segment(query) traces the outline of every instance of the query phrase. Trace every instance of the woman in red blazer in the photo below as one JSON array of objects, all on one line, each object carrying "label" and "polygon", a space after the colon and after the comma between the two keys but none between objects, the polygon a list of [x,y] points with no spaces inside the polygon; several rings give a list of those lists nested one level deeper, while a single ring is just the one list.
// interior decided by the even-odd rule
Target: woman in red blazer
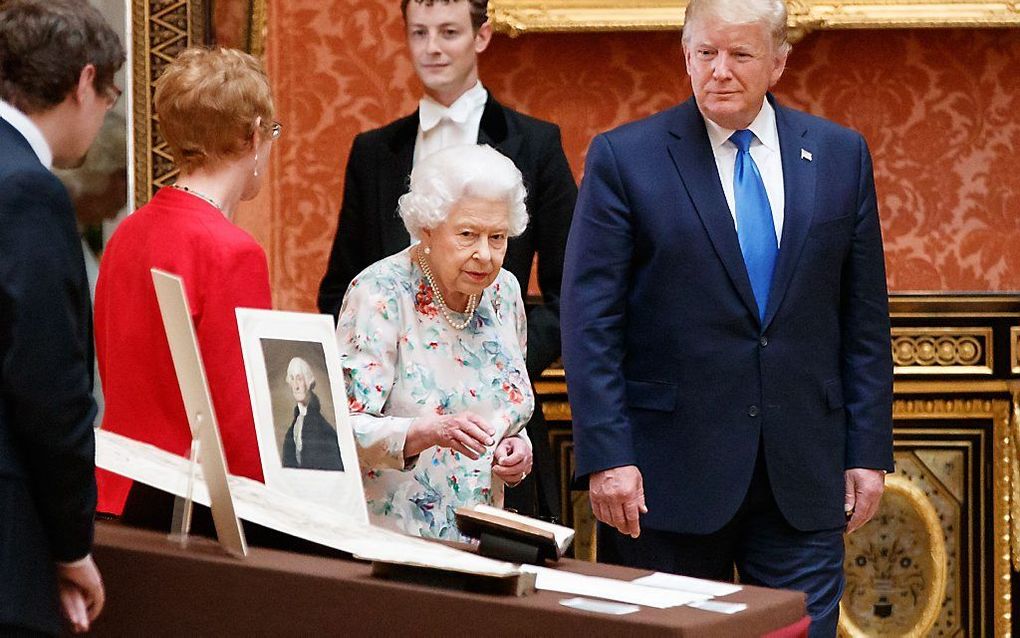
[{"label": "woman in red blazer", "polygon": [[[183,277],[230,472],[258,480],[263,478],[235,315],[235,307],[271,308],[271,300],[266,257],[258,242],[230,221],[239,202],[257,195],[273,141],[281,129],[272,119],[274,109],[267,78],[255,58],[235,50],[188,49],[170,64],[156,84],[155,105],[162,131],[180,171],[175,185],[160,189],[150,202],[121,222],[102,258],[95,299],[95,334],[99,367],[107,404],[102,428],[187,457],[192,439],[149,269],[156,267]],[[168,518],[165,499],[154,498],[153,491],[118,475],[98,469],[99,511],[131,518],[131,512],[157,509]],[[151,510],[138,521],[152,520]]]}]

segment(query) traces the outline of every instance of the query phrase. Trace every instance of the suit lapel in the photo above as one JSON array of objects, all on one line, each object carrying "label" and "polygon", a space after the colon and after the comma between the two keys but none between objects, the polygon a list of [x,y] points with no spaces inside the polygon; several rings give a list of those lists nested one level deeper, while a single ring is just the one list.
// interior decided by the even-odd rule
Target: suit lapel
[{"label": "suit lapel", "polygon": [[483,112],[479,128],[478,143],[490,145],[504,155],[515,161],[520,151],[521,141],[521,135],[510,132],[506,116],[503,107],[489,94]]},{"label": "suit lapel", "polygon": [[752,314],[757,317],[758,311],[740,248],[733,218],[725,197],[705,125],[693,97],[676,110],[678,116],[670,130],[672,137],[668,143],[668,150],[682,181],[707,232],[715,250],[738,294]]},{"label": "suit lapel", "polygon": [[389,255],[401,251],[409,245],[410,238],[397,210],[397,201],[407,190],[413,163],[413,156],[418,127],[418,111],[403,119],[388,142],[390,155],[381,167],[385,173],[378,176],[380,202],[387,208],[382,211],[380,233],[384,255]]},{"label": "suit lapel", "polygon": [[814,212],[816,180],[815,163],[806,158],[815,156],[817,150],[805,126],[796,124],[790,112],[780,106],[769,96],[775,109],[783,172],[785,199],[785,211],[780,249],[770,290],[769,301],[763,325],[763,332],[769,326],[785,296],[802,251]]}]

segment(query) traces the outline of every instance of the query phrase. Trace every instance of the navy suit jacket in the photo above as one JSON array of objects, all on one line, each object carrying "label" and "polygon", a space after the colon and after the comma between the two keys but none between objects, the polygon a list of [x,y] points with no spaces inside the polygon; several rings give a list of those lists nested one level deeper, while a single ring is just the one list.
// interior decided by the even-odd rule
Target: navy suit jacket
[{"label": "navy suit jacket", "polygon": [[60,629],[53,562],[81,559],[90,551],[96,498],[93,423],[97,411],[91,394],[93,362],[90,297],[73,207],[64,187],[39,161],[25,138],[0,118],[0,367],[0,604],[0,625],[16,625],[54,634]]},{"label": "navy suit jacket", "polygon": [[892,470],[892,368],[887,294],[881,236],[870,154],[860,134],[813,116],[775,105],[787,205],[780,249],[765,318],[760,322],[731,214],[726,202],[702,116],[693,98],[676,107],[598,136],[592,141],[568,243],[562,299],[563,355],[572,407],[577,477],[632,463],[642,471],[648,510],[641,523],[651,529],[700,534],[715,532],[731,519],[743,501],[761,444],[775,498],[787,521],[800,530],[832,529],[844,525],[844,469],[858,467]]}]

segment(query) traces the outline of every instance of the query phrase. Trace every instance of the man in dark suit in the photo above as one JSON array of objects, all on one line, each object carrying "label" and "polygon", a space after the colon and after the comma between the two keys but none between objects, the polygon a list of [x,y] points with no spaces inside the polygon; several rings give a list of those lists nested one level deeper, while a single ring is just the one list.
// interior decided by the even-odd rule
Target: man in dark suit
[{"label": "man in dark suit", "polygon": [[314,390],[316,383],[315,375],[306,361],[299,357],[294,357],[289,363],[286,378],[296,404],[293,411],[293,417],[284,437],[282,453],[282,463],[285,468],[292,468],[339,471],[344,470],[339,447],[337,432],[321,414],[321,404]]},{"label": "man in dark suit", "polygon": [[50,171],[50,165],[67,168],[80,164],[120,91],[112,82],[125,57],[121,43],[97,11],[84,2],[73,0],[15,0],[0,5],[0,316],[0,575],[0,635],[56,635],[60,630],[60,607],[76,632],[85,630],[102,609],[104,595],[100,576],[90,554],[96,497],[93,422],[96,408],[91,396],[93,357],[89,293],[74,211],[66,190]]},{"label": "man in dark suit", "polygon": [[[487,0],[402,0],[409,51],[425,94],[416,113],[355,137],[348,160],[340,218],[326,273],[319,288],[319,311],[337,316],[344,293],[352,279],[367,266],[408,246],[411,240],[397,213],[397,199],[406,191],[412,166],[425,155],[463,142],[489,144],[511,159],[522,173],[528,193],[529,226],[523,235],[510,241],[503,267],[515,275],[524,291],[528,290],[532,264],[538,254],[538,279],[544,302],[528,309],[527,369],[533,381],[560,355],[559,301],[564,249],[577,192],[556,125],[523,115],[498,103],[478,81],[477,59],[488,46],[493,31],[486,18]],[[531,477],[506,495],[506,506],[525,513],[558,516],[559,500],[541,405],[537,405],[528,429],[533,446],[538,485]]]},{"label": "man in dark suit", "polygon": [[610,558],[630,565],[729,581],[735,564],[742,582],[806,591],[814,636],[834,636],[843,586],[843,532],[856,529],[874,515],[892,459],[892,362],[882,244],[870,156],[863,138],[856,132],[777,104],[767,92],[780,78],[787,58],[786,10],[782,0],[692,0],[687,9],[682,45],[695,97],[676,107],[596,137],[592,142],[568,244],[563,287],[564,357],[573,416],[577,476],[588,479],[592,505]]}]

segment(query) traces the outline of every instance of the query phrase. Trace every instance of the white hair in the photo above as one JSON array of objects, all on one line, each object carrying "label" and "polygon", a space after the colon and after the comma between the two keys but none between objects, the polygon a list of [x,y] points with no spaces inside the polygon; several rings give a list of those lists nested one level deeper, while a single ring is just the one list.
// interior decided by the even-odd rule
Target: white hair
[{"label": "white hair", "polygon": [[309,364],[303,358],[295,357],[290,360],[287,370],[286,376],[286,380],[289,384],[296,375],[301,375],[304,379],[310,389],[314,388],[316,383],[315,376]]},{"label": "white hair", "polygon": [[487,145],[458,145],[441,150],[419,161],[412,171],[410,178],[410,190],[399,199],[399,212],[412,239],[419,240],[424,229],[433,229],[443,222],[456,202],[466,196],[487,199],[506,199],[508,206],[509,237],[521,235],[527,227],[528,215],[525,203],[526,193],[521,172],[510,159]]},{"label": "white hair", "polygon": [[785,0],[690,0],[686,7],[682,38],[685,45],[690,45],[691,30],[696,22],[705,18],[715,18],[725,23],[739,25],[759,23],[767,28],[771,36],[777,54],[787,54],[792,47],[788,40],[787,9]]}]

